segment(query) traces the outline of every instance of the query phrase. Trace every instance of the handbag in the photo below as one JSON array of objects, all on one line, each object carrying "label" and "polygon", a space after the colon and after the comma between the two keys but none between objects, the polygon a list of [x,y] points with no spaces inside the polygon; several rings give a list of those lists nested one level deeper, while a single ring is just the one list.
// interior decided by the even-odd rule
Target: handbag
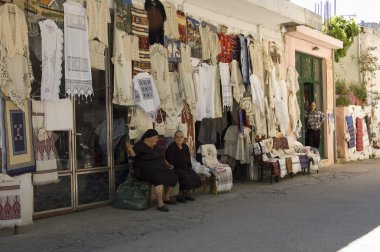
[{"label": "handbag", "polygon": [[132,177],[133,176],[128,176],[127,180],[124,183],[120,184],[116,192],[115,200],[113,206],[115,208],[135,210],[144,210],[149,208],[149,199],[150,187],[148,183],[144,182]]},{"label": "handbag", "polygon": [[164,122],[161,110],[159,110],[159,112],[161,119],[161,123],[157,123],[156,121],[155,125],[155,129],[158,133],[160,135],[165,135],[165,128],[166,130],[165,122]]},{"label": "handbag", "polygon": [[166,117],[165,126],[165,132],[164,136],[167,137],[174,137],[174,135],[178,129],[178,124],[175,119],[172,118],[168,116]]}]

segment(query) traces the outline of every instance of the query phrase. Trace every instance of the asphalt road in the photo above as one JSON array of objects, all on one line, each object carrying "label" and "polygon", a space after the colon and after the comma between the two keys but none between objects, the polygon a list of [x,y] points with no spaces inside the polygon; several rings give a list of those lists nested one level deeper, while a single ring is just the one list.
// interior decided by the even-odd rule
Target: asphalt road
[{"label": "asphalt road", "polygon": [[[145,211],[120,210],[107,207],[37,221],[32,225],[21,227],[18,235],[12,235],[12,229],[0,229],[0,252],[31,251],[191,251],[290,251],[337,251],[380,225],[380,160],[370,160],[360,162],[343,164],[321,169],[320,174],[298,175],[291,179],[285,179],[271,186],[268,182],[258,184],[251,182],[235,184],[232,192],[217,195],[201,194],[196,195],[196,201],[172,206],[169,213],[157,212],[154,207]],[[380,251],[379,246],[372,251]]]}]

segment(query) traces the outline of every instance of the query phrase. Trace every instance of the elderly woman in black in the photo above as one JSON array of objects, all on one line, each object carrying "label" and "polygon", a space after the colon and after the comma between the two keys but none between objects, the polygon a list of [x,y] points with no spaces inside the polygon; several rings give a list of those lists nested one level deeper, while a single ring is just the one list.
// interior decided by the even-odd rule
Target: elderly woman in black
[{"label": "elderly woman in black", "polygon": [[[134,159],[134,168],[135,176],[140,179],[151,183],[154,185],[155,193],[158,203],[157,210],[164,212],[168,212],[169,210],[165,204],[175,204],[175,202],[170,200],[170,198],[173,188],[177,182],[177,176],[173,169],[174,167],[169,164],[165,159],[165,154],[157,145],[158,137],[158,133],[155,129],[150,129],[145,132],[140,141],[135,144],[133,148],[130,144],[126,144],[128,155]],[[168,186],[165,194],[163,196],[164,186]]]},{"label": "elderly woman in black", "polygon": [[177,198],[177,201],[184,203],[188,200],[193,202],[194,198],[190,196],[190,190],[200,187],[202,183],[200,178],[195,172],[192,168],[190,153],[189,148],[184,142],[184,135],[182,131],[177,131],[174,136],[175,141],[168,146],[166,153],[166,159],[170,164],[174,166],[174,170],[178,177],[179,185],[179,194]]}]

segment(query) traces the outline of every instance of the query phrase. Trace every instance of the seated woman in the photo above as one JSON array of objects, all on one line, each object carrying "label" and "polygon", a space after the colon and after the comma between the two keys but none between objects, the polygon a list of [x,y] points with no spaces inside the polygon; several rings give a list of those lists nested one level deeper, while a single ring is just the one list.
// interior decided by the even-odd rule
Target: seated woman
[{"label": "seated woman", "polygon": [[[164,212],[168,212],[169,210],[165,204],[174,204],[175,202],[171,201],[170,198],[173,188],[176,184],[178,179],[176,174],[173,170],[173,166],[169,165],[165,158],[163,151],[157,146],[158,137],[158,133],[155,129],[150,129],[145,132],[140,141],[135,144],[133,148],[128,142],[126,145],[128,155],[134,159],[134,166],[135,176],[140,179],[151,183],[155,186],[154,189],[158,203],[157,210]],[[168,186],[166,192],[163,198],[163,195],[164,186]]]},{"label": "seated woman", "polygon": [[192,169],[191,159],[190,154],[189,147],[184,142],[184,135],[182,131],[177,131],[174,136],[175,140],[174,142],[170,144],[166,152],[166,159],[170,164],[174,166],[174,170],[178,177],[180,188],[179,194],[177,198],[177,201],[185,203],[187,199],[188,200],[193,202],[194,198],[190,197],[190,190],[200,187],[202,183],[200,177]]}]

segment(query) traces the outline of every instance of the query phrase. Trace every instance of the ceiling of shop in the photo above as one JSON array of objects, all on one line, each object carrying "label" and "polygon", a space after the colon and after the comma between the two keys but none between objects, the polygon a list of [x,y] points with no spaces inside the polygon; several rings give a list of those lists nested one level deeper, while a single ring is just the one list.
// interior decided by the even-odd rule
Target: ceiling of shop
[{"label": "ceiling of shop", "polygon": [[224,15],[246,22],[256,25],[262,25],[266,28],[274,30],[278,30],[280,24],[301,24],[320,30],[322,24],[322,20],[320,16],[310,11],[284,0],[184,0],[184,3],[193,5],[210,10],[218,14]]}]

